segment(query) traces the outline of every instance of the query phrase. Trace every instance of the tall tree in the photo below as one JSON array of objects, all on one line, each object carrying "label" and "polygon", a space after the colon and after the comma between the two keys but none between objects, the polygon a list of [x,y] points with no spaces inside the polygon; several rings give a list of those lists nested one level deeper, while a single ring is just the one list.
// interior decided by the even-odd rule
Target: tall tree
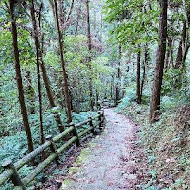
[{"label": "tall tree", "polygon": [[141,87],[140,92],[141,100],[142,102],[142,97],[145,80],[146,72],[146,65],[148,65],[149,54],[148,51],[148,44],[145,45],[144,53],[144,57],[143,66],[142,65],[143,69],[143,71],[141,85],[140,89]]},{"label": "tall tree", "polygon": [[120,90],[121,76],[121,68],[120,70],[121,62],[121,58],[122,54],[121,49],[121,45],[119,45],[119,60],[117,68],[116,79],[116,86],[115,97],[116,95],[115,100],[115,104],[118,105],[120,97]]},{"label": "tall tree", "polygon": [[65,102],[67,114],[68,121],[69,123],[72,122],[71,103],[70,105],[70,102],[69,89],[68,76],[66,70],[64,55],[63,48],[63,37],[62,33],[60,29],[60,22],[58,12],[57,0],[54,0],[55,17],[56,21],[55,19],[56,23],[58,36],[59,50],[61,62],[63,74],[64,84],[65,100]]},{"label": "tall tree", "polygon": [[187,48],[186,42],[187,44],[187,26],[186,21],[184,21],[183,26],[182,34],[180,42],[178,47],[178,51],[176,59],[175,68],[178,69],[182,66],[183,68],[184,64],[186,57],[186,51],[188,50],[189,46]]},{"label": "tall tree", "polygon": [[43,128],[43,119],[42,108],[42,104],[41,87],[41,83],[40,66],[40,57],[41,55],[40,50],[41,52],[40,48],[40,44],[38,38],[39,32],[38,34],[38,29],[36,20],[35,9],[33,0],[31,0],[31,5],[30,9],[31,17],[33,28],[35,44],[37,60],[36,59],[38,82],[38,94],[39,106],[39,110],[40,126],[40,143],[43,144],[45,142]]},{"label": "tall tree", "polygon": [[21,109],[22,116],[25,129],[27,138],[28,148],[29,152],[32,152],[33,150],[33,144],[31,132],[29,124],[27,111],[25,101],[23,86],[22,79],[20,64],[19,55],[18,42],[17,31],[15,14],[15,0],[9,0],[10,9],[11,23],[11,30],[13,43],[14,55],[15,64],[16,78],[18,90],[19,96],[19,101]]},{"label": "tall tree", "polygon": [[157,112],[160,108],[160,102],[161,90],[163,75],[164,63],[165,59],[166,47],[167,29],[167,15],[168,1],[166,0],[161,0],[160,3],[161,12],[160,13],[159,32],[159,43],[157,53],[155,70],[154,71],[154,79],[152,87],[152,92],[150,104],[150,122],[156,122]]},{"label": "tall tree", "polygon": [[137,85],[136,89],[137,103],[140,104],[141,102],[141,96],[140,81],[140,72],[141,66],[140,61],[141,63],[141,58],[140,45],[139,48],[137,55],[137,63],[136,78],[136,85]]},{"label": "tall tree", "polygon": [[[40,16],[41,12],[40,10],[39,15],[38,24],[37,26],[37,19],[35,17],[35,12],[34,10],[34,15],[32,21],[33,19],[33,23],[36,23],[35,25],[33,24],[37,30],[34,29],[35,32],[34,33],[35,42],[36,46],[36,50],[38,49],[37,53],[38,55],[38,60],[40,68],[41,68],[42,74],[43,79],[47,95],[51,108],[55,108],[56,106],[56,105],[53,93],[51,89],[49,78],[46,69],[45,64],[43,58],[43,41],[42,39],[42,44],[40,44],[40,37],[41,31],[40,33],[41,27],[41,20],[40,22],[41,14]],[[63,132],[64,128],[62,124],[61,118],[59,114],[55,113],[54,112],[54,117],[57,124],[58,128],[60,132]],[[43,6],[43,4],[41,4],[40,9],[41,10]]]},{"label": "tall tree", "polygon": [[[56,106],[56,105],[53,93],[51,88],[49,79],[46,69],[45,64],[42,57],[39,58],[41,58],[41,62],[40,67],[41,67],[42,75],[44,83],[46,90],[47,95],[51,108],[55,108]],[[54,117],[60,132],[63,132],[64,128],[62,123],[60,115],[56,113],[54,113]]]},{"label": "tall tree", "polygon": [[88,46],[89,54],[88,58],[87,62],[88,61],[89,77],[89,83],[90,99],[90,106],[91,110],[93,110],[94,104],[93,92],[92,77],[92,72],[91,59],[92,43],[91,34],[90,19],[90,18],[89,2],[91,1],[87,0],[86,0],[86,4],[87,18],[87,30]]},{"label": "tall tree", "polygon": [[27,98],[30,102],[30,108],[29,106],[30,114],[35,114],[35,92],[33,87],[32,84],[31,72],[28,70],[26,72],[27,85],[26,88]]}]

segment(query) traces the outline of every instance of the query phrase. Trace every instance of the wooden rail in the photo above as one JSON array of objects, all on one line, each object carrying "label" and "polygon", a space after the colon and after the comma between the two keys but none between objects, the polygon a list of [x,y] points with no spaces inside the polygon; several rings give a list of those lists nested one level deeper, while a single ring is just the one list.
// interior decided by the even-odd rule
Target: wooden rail
[{"label": "wooden rail", "polygon": [[[48,166],[51,162],[55,160],[58,164],[59,156],[60,154],[64,152],[67,148],[75,142],[77,147],[78,146],[80,145],[80,138],[91,131],[94,134],[96,134],[96,129],[97,125],[100,130],[102,129],[102,124],[104,121],[104,113],[103,111],[99,111],[97,115],[90,117],[86,120],[77,124],[71,123],[69,125],[67,129],[53,138],[52,138],[51,134],[46,137],[46,142],[42,145],[40,146],[32,152],[28,154],[24,157],[13,164],[11,160],[9,160],[3,163],[2,166],[4,168],[4,172],[0,174],[0,186],[4,184],[5,182],[9,180],[13,183],[14,187],[14,189],[25,190],[30,182],[34,180],[37,175]],[[41,155],[46,149],[50,148],[51,152],[52,152],[47,158],[37,165],[33,171],[22,179],[21,178],[18,171],[25,165],[36,158],[35,157]],[[57,142],[70,133],[72,133],[73,136],[71,138],[58,148],[56,144]],[[89,124],[89,128],[88,128],[84,130],[79,133],[77,132],[77,128],[80,127],[85,124]],[[95,120],[98,119],[98,123],[94,124],[93,125],[93,120]]]}]

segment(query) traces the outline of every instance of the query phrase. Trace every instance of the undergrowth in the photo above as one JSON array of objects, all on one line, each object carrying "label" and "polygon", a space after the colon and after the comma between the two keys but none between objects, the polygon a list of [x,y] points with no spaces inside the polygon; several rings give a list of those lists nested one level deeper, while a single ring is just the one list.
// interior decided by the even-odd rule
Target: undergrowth
[{"label": "undergrowth", "polygon": [[[1,168],[2,163],[6,160],[10,160],[11,159],[14,163],[25,156],[28,152],[27,151],[27,143],[26,138],[25,131],[22,130],[9,136],[1,137],[0,142],[0,174],[3,170],[2,166]],[[44,132],[45,136],[51,134],[52,136],[56,136],[58,132],[56,123],[54,119],[53,113],[48,112],[44,114]],[[31,126],[31,130],[34,144],[34,148],[37,148],[39,145],[39,127],[38,115],[34,114],[29,116],[29,118]],[[90,116],[96,114],[93,112],[82,112],[78,114],[77,113],[73,113],[73,123],[77,123],[81,122],[85,120]],[[29,165],[26,165],[20,169],[19,174],[23,177],[30,173],[33,169],[33,167]],[[2,189],[3,190],[13,189],[11,183],[6,183]],[[65,126],[66,122],[66,114],[62,111],[61,116],[62,120]],[[36,184],[38,184],[42,177],[41,173],[37,178]],[[83,128],[87,128],[89,126],[82,126]],[[78,130],[82,130],[80,127]]]},{"label": "undergrowth", "polygon": [[159,189],[172,190],[187,190],[190,186],[190,174],[189,176],[190,168],[190,132],[189,128],[190,108],[188,104],[188,98],[180,95],[167,96],[163,96],[161,102],[161,115],[159,121],[150,126],[149,119],[149,103],[147,100],[147,96],[143,97],[143,103],[139,106],[134,100],[135,94],[129,89],[126,96],[118,106],[117,108],[118,112],[124,113],[130,117],[141,126],[139,133],[140,139],[148,158],[149,166],[149,171],[148,175],[147,184],[141,188],[148,190],[155,190]]}]

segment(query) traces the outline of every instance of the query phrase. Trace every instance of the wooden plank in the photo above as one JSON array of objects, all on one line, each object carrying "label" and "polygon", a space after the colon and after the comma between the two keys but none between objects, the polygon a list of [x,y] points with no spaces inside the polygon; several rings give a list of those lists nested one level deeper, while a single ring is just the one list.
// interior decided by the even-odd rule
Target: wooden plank
[{"label": "wooden plank", "polygon": [[32,181],[33,181],[36,176],[50,164],[58,155],[58,154],[62,152],[73,143],[76,139],[76,137],[71,138],[67,143],[66,143],[58,149],[57,148],[57,153],[53,153],[41,163],[28,175],[23,179],[24,184],[27,185]]},{"label": "wooden plank", "polygon": [[87,133],[93,129],[93,127],[91,127],[79,133],[78,136],[80,137]]},{"label": "wooden plank", "polygon": [[57,154],[55,153],[53,153],[41,163],[31,172],[29,172],[31,173],[27,175],[23,180],[24,185],[26,186],[32,181],[33,181],[36,176],[51,163],[57,156]]},{"label": "wooden plank", "polygon": [[[45,168],[56,158],[58,154],[62,152],[74,142],[78,139],[77,138],[76,136],[74,136],[66,143],[58,149],[57,148],[57,153],[53,153],[35,168],[30,175],[26,176],[23,180],[25,185],[29,183]],[[16,170],[18,170],[37,156],[49,147],[50,147],[51,143],[52,142],[45,142],[44,144],[40,146],[32,152],[27,155],[20,160],[15,163],[14,166]],[[10,169],[6,169],[3,173],[0,174],[0,185],[1,185],[9,179],[13,173],[14,172]],[[55,142],[59,141],[62,138],[66,135],[74,130],[74,126],[71,126],[63,132],[54,137],[53,140]],[[100,114],[98,114],[89,119],[79,123],[75,125],[75,127],[79,127],[88,123],[93,120],[94,120],[100,116]],[[86,129],[78,134],[78,138],[79,136],[80,137],[93,130],[93,129],[92,125],[90,128]],[[99,123],[98,121],[98,123],[97,126]]]},{"label": "wooden plank", "polygon": [[57,149],[57,153],[60,154],[61,153],[72,144],[72,143],[76,141],[77,137],[75,136],[73,137],[69,140],[69,141],[59,148]]},{"label": "wooden plank", "polygon": [[24,189],[20,186],[16,186],[15,185],[14,190],[22,190]]},{"label": "wooden plank", "polygon": [[12,162],[12,160],[9,160],[5,161],[2,165],[2,167],[5,169],[10,169],[14,172],[13,173],[10,177],[10,179],[14,185],[15,186],[23,187],[21,188],[24,190],[26,190],[26,188],[23,183],[20,176],[19,176],[18,172],[14,166]]},{"label": "wooden plank", "polygon": [[14,172],[10,169],[5,170],[3,173],[0,174],[0,185],[4,184],[11,176],[13,173]]},{"label": "wooden plank", "polygon": [[59,134],[53,138],[53,141],[56,142],[62,138],[69,133],[74,130],[74,127],[72,126],[70,127],[63,132]]},{"label": "wooden plank", "polygon": [[75,125],[77,127],[79,127],[83,125],[88,123],[90,120],[88,120],[90,119],[86,120]]},{"label": "wooden plank", "polygon": [[[51,143],[49,142],[45,142],[44,144],[40,146],[32,152],[27,155],[23,158],[14,164],[14,165],[17,170],[24,166],[26,164],[30,161],[35,157],[41,153],[46,149],[49,147],[50,147]],[[74,129],[74,127],[70,127],[63,132],[59,134],[53,138],[54,142],[56,142],[60,139],[62,138]]]},{"label": "wooden plank", "polygon": [[99,117],[100,114],[98,114],[96,115],[92,117],[91,116],[92,120],[93,120]]},{"label": "wooden plank", "polygon": [[[18,170],[30,161],[41,153],[46,149],[49,147],[50,147],[51,143],[49,142],[45,142],[44,144],[40,146],[36,149],[35,150],[28,154],[20,160],[15,163],[14,166],[17,170]],[[1,174],[0,175],[0,185],[1,185],[10,178],[13,173],[13,171],[11,170],[7,170],[5,171]],[[70,132],[75,128],[73,127],[71,127],[69,128],[63,132],[53,138],[54,141],[56,142]]]},{"label": "wooden plank", "polygon": [[14,165],[17,170],[18,170],[30,161],[41,153],[51,145],[51,143],[49,142],[45,142],[44,144],[40,146],[36,149],[30,153],[28,154],[20,160],[15,163]]}]

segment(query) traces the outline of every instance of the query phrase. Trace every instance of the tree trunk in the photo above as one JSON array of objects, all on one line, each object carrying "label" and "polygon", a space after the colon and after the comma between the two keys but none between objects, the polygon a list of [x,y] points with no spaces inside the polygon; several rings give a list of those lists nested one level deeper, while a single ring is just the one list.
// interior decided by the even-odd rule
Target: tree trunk
[{"label": "tree trunk", "polygon": [[[41,62],[40,66],[42,71],[42,75],[43,79],[47,94],[47,96],[49,100],[51,108],[57,107],[56,106],[52,90],[51,91],[50,83],[47,73],[44,61],[41,58]],[[60,132],[63,132],[64,130],[64,126],[62,124],[61,118],[59,114],[54,114],[54,117]]]},{"label": "tree trunk", "polygon": [[[59,72],[55,72],[55,79],[57,79],[57,85],[58,89],[57,94],[57,101],[59,105],[63,110],[65,106],[64,101],[64,93],[63,84],[64,86],[63,81],[62,73],[61,71],[61,76]],[[70,97],[72,98],[71,95]]]},{"label": "tree trunk", "polygon": [[177,90],[177,88],[179,89],[181,85],[178,84],[182,84],[183,80],[183,75],[185,72],[186,68],[185,64],[187,55],[189,48],[189,39],[188,32],[190,21],[190,3],[185,1],[183,1],[183,3],[186,8],[186,20],[184,21],[182,33],[181,39],[179,44],[177,56],[174,68],[176,69],[180,69],[181,67],[181,72],[177,77],[175,81],[175,85],[174,85]]},{"label": "tree trunk", "polygon": [[[51,108],[57,107],[56,106],[52,90],[51,91],[50,83],[47,73],[44,61],[43,60],[42,49],[43,51],[43,41],[42,43],[42,47],[40,46],[39,39],[39,30],[41,29],[37,30],[38,34],[36,36],[38,43],[39,48],[38,52],[38,56],[40,60],[39,59],[40,63],[40,65],[39,63],[42,73],[42,75],[44,83],[46,90],[47,96],[50,103]],[[54,117],[57,124],[58,128],[60,132],[63,132],[64,128],[64,125],[63,127],[62,122],[59,114],[55,113],[54,112]],[[40,25],[39,26],[40,28]]]},{"label": "tree trunk", "polygon": [[14,53],[15,64],[16,78],[18,90],[19,96],[19,101],[21,109],[22,116],[27,138],[28,148],[29,152],[32,152],[33,150],[33,144],[31,132],[29,124],[27,111],[26,107],[24,94],[23,87],[21,71],[20,65],[19,54],[18,45],[17,32],[16,23],[16,19],[14,14],[15,2],[14,0],[9,0],[10,6],[11,25],[11,27],[12,36]]},{"label": "tree trunk", "polygon": [[78,34],[79,23],[80,19],[81,11],[81,4],[79,5],[76,15],[77,13],[76,18],[76,25],[75,23],[76,27],[75,25],[75,31],[74,35],[77,36]]},{"label": "tree trunk", "polygon": [[63,4],[63,0],[58,0],[57,5],[58,3],[58,11],[59,25],[61,31],[64,31],[65,17],[65,10]]},{"label": "tree trunk", "polygon": [[136,89],[137,103],[140,104],[141,104],[141,92],[140,77],[140,66],[141,56],[140,47],[139,45],[139,50],[137,54],[137,63],[136,78],[136,85],[137,85]]},{"label": "tree trunk", "polygon": [[62,35],[59,24],[59,18],[58,13],[57,0],[54,0],[55,7],[56,21],[58,37],[59,46],[59,50],[61,62],[63,72],[64,84],[65,100],[65,102],[67,114],[68,121],[69,123],[72,122],[71,106],[70,103],[69,89],[68,82],[68,76],[66,72],[65,63],[63,52],[63,46]]},{"label": "tree trunk", "polygon": [[183,58],[184,53],[183,53],[185,48],[186,38],[187,33],[186,22],[184,22],[183,26],[182,37],[179,44],[178,49],[177,57],[176,59],[175,68],[178,69],[182,66],[183,66],[184,63],[183,62],[184,59]]},{"label": "tree trunk", "polygon": [[111,86],[110,90],[110,94],[111,100],[114,100],[114,76],[112,74],[111,81],[110,88]]},{"label": "tree trunk", "polygon": [[27,98],[30,102],[30,108],[29,106],[30,114],[35,114],[35,92],[32,86],[32,81],[30,71],[26,71],[27,86],[26,88]]},{"label": "tree trunk", "polygon": [[166,38],[168,39],[168,46],[167,44],[168,48],[165,61],[165,69],[166,69],[171,65],[173,65],[173,57],[172,42],[172,38],[170,37]]},{"label": "tree trunk", "polygon": [[43,119],[42,108],[42,104],[41,87],[41,82],[40,67],[40,63],[41,57],[40,59],[41,54],[40,45],[39,41],[38,36],[39,35],[37,25],[35,13],[34,3],[33,0],[31,2],[31,4],[30,11],[32,23],[34,33],[35,47],[36,47],[37,65],[38,87],[38,93],[39,109],[40,126],[40,143],[43,144],[45,142],[43,126]]},{"label": "tree trunk", "polygon": [[77,36],[78,35],[78,31],[79,21],[79,16],[77,16],[76,25],[75,30],[75,34],[73,35]]},{"label": "tree trunk", "polygon": [[99,93],[97,89],[96,90],[96,108],[98,108],[99,102]]},{"label": "tree trunk", "polygon": [[91,59],[92,42],[91,37],[91,33],[90,20],[89,5],[89,0],[86,0],[86,4],[87,18],[87,30],[88,46],[89,54],[88,61],[89,75],[89,83],[90,99],[90,109],[93,110],[94,104],[93,92],[92,77]]},{"label": "tree trunk", "polygon": [[148,48],[146,44],[144,55],[143,70],[143,74],[141,84],[141,91],[140,89],[141,96],[140,94],[141,98],[141,103],[142,101],[142,97],[144,84],[145,80],[146,72],[146,66],[148,63]]},{"label": "tree trunk", "polygon": [[156,121],[157,119],[157,110],[161,109],[160,108],[160,102],[161,90],[163,74],[164,64],[166,50],[166,46],[167,28],[167,13],[168,1],[166,0],[161,0],[160,3],[161,13],[160,13],[159,32],[159,44],[157,53],[156,64],[154,72],[154,79],[152,89],[152,93],[150,105],[150,121],[151,123]]},{"label": "tree trunk", "polygon": [[118,105],[120,98],[120,90],[121,76],[121,68],[120,70],[121,62],[121,53],[122,55],[121,49],[121,45],[119,45],[119,60],[118,65],[116,79],[117,77],[116,82],[116,97],[115,104]]}]

